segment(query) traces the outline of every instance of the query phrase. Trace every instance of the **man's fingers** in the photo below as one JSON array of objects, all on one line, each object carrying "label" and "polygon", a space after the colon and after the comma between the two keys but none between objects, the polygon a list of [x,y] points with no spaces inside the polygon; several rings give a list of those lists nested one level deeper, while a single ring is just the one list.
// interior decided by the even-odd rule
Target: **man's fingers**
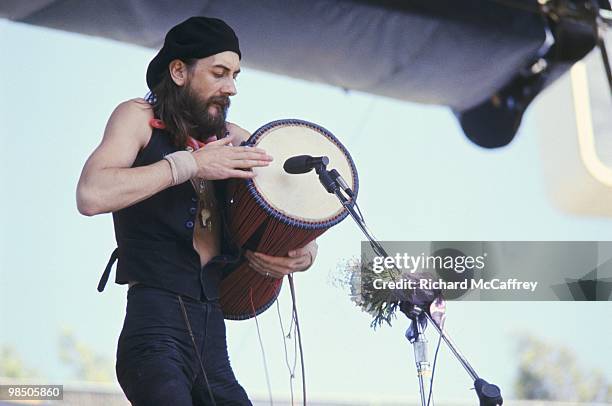
[{"label": "man's fingers", "polygon": [[254,172],[241,170],[237,169],[233,169],[228,171],[228,175],[227,178],[236,178],[251,179],[257,176]]},{"label": "man's fingers", "polygon": [[236,160],[238,161],[233,161],[233,165],[235,168],[239,168],[246,169],[256,167],[262,167],[269,166],[270,162],[269,161],[259,160]]},{"label": "man's fingers", "polygon": [[290,251],[288,254],[289,257],[295,259],[297,262],[294,263],[294,269],[301,271],[307,269],[312,263],[312,255],[309,250],[309,249],[304,247]]},{"label": "man's fingers", "polygon": [[[245,146],[233,146],[232,151],[232,153],[251,153],[267,155],[266,151],[263,149],[255,147]],[[231,143],[226,143],[220,144],[219,141],[215,141],[207,144],[207,146],[210,145],[228,145]],[[225,138],[221,140],[229,140],[229,136]]]},{"label": "man's fingers", "polygon": [[275,269],[266,268],[259,263],[255,261],[249,261],[249,266],[254,270],[264,276],[275,278],[281,278],[287,273],[285,272],[279,271]]},{"label": "man's fingers", "polygon": [[269,269],[274,268],[277,266],[274,264],[266,263],[266,262],[254,256],[251,256],[247,258],[249,258],[249,262],[258,266],[262,268],[266,268],[266,270]]},{"label": "man's fingers", "polygon": [[298,270],[305,270],[310,264],[310,259],[308,254],[304,255],[306,256],[299,257],[299,259],[295,266]]},{"label": "man's fingers", "polygon": [[237,152],[250,152],[266,154],[265,150],[257,147],[242,146],[240,147],[236,147],[234,150]]},{"label": "man's fingers", "polygon": [[265,274],[265,272],[262,266],[259,264],[253,261],[249,261],[249,266],[253,269],[262,274]]},{"label": "man's fingers", "polygon": [[311,242],[300,248],[295,249],[291,251],[289,251],[288,256],[293,257],[297,257],[302,256],[308,254],[313,256],[313,252],[316,254],[318,247],[316,240],[312,240]]},{"label": "man's fingers", "polygon": [[264,268],[269,269],[273,269],[277,271],[281,271],[287,268],[286,264],[281,261],[286,258],[279,257],[265,256],[270,259],[260,257],[257,252],[257,254],[251,254],[247,256],[250,262],[254,263]]},{"label": "man's fingers", "polygon": [[237,160],[257,160],[272,161],[273,157],[269,155],[264,152],[244,151],[232,151],[232,159]]},{"label": "man's fingers", "polygon": [[280,257],[272,256],[258,252],[254,252],[253,257],[259,261],[266,264],[281,265],[285,263],[288,259],[284,257]]},{"label": "man's fingers", "polygon": [[260,253],[254,253],[253,260],[256,261],[265,267],[277,270],[282,272],[291,271],[295,270],[299,266],[301,258],[277,257],[267,255]]},{"label": "man's fingers", "polygon": [[208,143],[204,148],[211,146],[231,145],[231,139],[230,137],[226,137]]},{"label": "man's fingers", "polygon": [[249,261],[250,266],[262,273],[269,272],[270,275],[276,275],[280,277],[289,273],[302,271],[308,268],[311,264],[311,256],[309,252],[307,252],[303,255],[295,258],[287,257],[277,257],[264,254],[247,251],[245,255]]},{"label": "man's fingers", "polygon": [[233,148],[233,152],[239,154],[253,154],[264,155],[268,155],[266,151],[264,149],[253,147],[249,147],[244,146],[240,147],[237,147]]},{"label": "man's fingers", "polygon": [[288,254],[290,257],[298,257],[303,256],[308,254],[308,248],[304,247],[290,251]]}]

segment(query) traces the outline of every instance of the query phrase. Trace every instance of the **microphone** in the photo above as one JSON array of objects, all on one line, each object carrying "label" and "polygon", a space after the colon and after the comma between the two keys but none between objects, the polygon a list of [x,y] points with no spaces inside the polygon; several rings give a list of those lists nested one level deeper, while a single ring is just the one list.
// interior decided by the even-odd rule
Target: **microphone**
[{"label": "microphone", "polygon": [[300,155],[289,158],[284,162],[283,168],[287,173],[292,174],[301,174],[306,173],[319,166],[325,166],[329,164],[329,158],[325,156],[317,157],[313,157],[309,155]]},{"label": "microphone", "polygon": [[350,187],[349,186],[336,169],[333,169],[329,172],[333,180],[337,182],[337,183],[340,187],[342,189],[346,192],[349,197],[354,198],[354,194]]}]

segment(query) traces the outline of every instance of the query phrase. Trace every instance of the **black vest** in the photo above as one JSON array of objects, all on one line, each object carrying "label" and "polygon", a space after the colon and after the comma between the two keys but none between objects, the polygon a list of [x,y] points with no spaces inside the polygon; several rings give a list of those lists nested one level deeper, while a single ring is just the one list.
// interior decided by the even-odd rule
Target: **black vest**
[{"label": "black vest", "polygon": [[[105,287],[113,262],[118,259],[116,283],[125,284],[132,280],[151,286],[165,289],[197,299],[215,300],[219,298],[219,283],[225,273],[230,271],[240,258],[240,250],[229,237],[224,209],[226,205],[222,182],[214,181],[215,190],[222,215],[223,229],[221,245],[221,254],[211,259],[204,267],[200,267],[200,257],[193,247],[193,232],[197,218],[198,197],[191,183],[187,181],[182,184],[167,188],[145,200],[114,212],[113,217],[117,248],[112,254],[98,286],[100,293]],[[163,130],[154,128],[149,143],[138,154],[132,167],[146,166],[162,160],[165,155],[180,150],[172,142],[170,135]]]}]

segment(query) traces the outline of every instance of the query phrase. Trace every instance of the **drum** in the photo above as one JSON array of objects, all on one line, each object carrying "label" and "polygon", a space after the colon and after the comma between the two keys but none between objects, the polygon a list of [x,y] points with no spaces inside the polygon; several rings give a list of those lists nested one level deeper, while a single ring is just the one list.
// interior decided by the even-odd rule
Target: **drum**
[{"label": "drum", "polygon": [[[344,219],[348,213],[336,196],[326,191],[314,170],[301,174],[289,174],[282,168],[287,159],[299,155],[324,156],[329,158],[328,170],[336,169],[352,189],[356,199],[358,190],[358,176],[353,160],[344,146],[327,130],[315,124],[300,120],[291,119],[272,122],[260,128],[243,144],[262,148],[274,159],[269,166],[252,168],[257,175],[254,179],[230,179],[226,184],[227,217],[228,227],[232,237],[242,248],[275,256],[287,256],[290,250],[302,247]],[[220,301],[225,318],[235,320],[248,319],[266,310],[277,299],[283,280],[264,276],[251,269],[244,257],[234,270],[222,280],[220,287]]]}]

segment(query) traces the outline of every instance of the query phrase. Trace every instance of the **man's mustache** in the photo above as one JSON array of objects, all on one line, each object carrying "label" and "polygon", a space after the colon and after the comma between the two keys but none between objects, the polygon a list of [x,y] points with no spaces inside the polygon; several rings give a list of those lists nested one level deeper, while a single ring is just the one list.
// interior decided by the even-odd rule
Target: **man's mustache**
[{"label": "man's mustache", "polygon": [[224,110],[228,109],[230,105],[230,101],[229,97],[225,96],[214,96],[209,99],[207,103],[209,105],[216,104],[218,105]]}]

